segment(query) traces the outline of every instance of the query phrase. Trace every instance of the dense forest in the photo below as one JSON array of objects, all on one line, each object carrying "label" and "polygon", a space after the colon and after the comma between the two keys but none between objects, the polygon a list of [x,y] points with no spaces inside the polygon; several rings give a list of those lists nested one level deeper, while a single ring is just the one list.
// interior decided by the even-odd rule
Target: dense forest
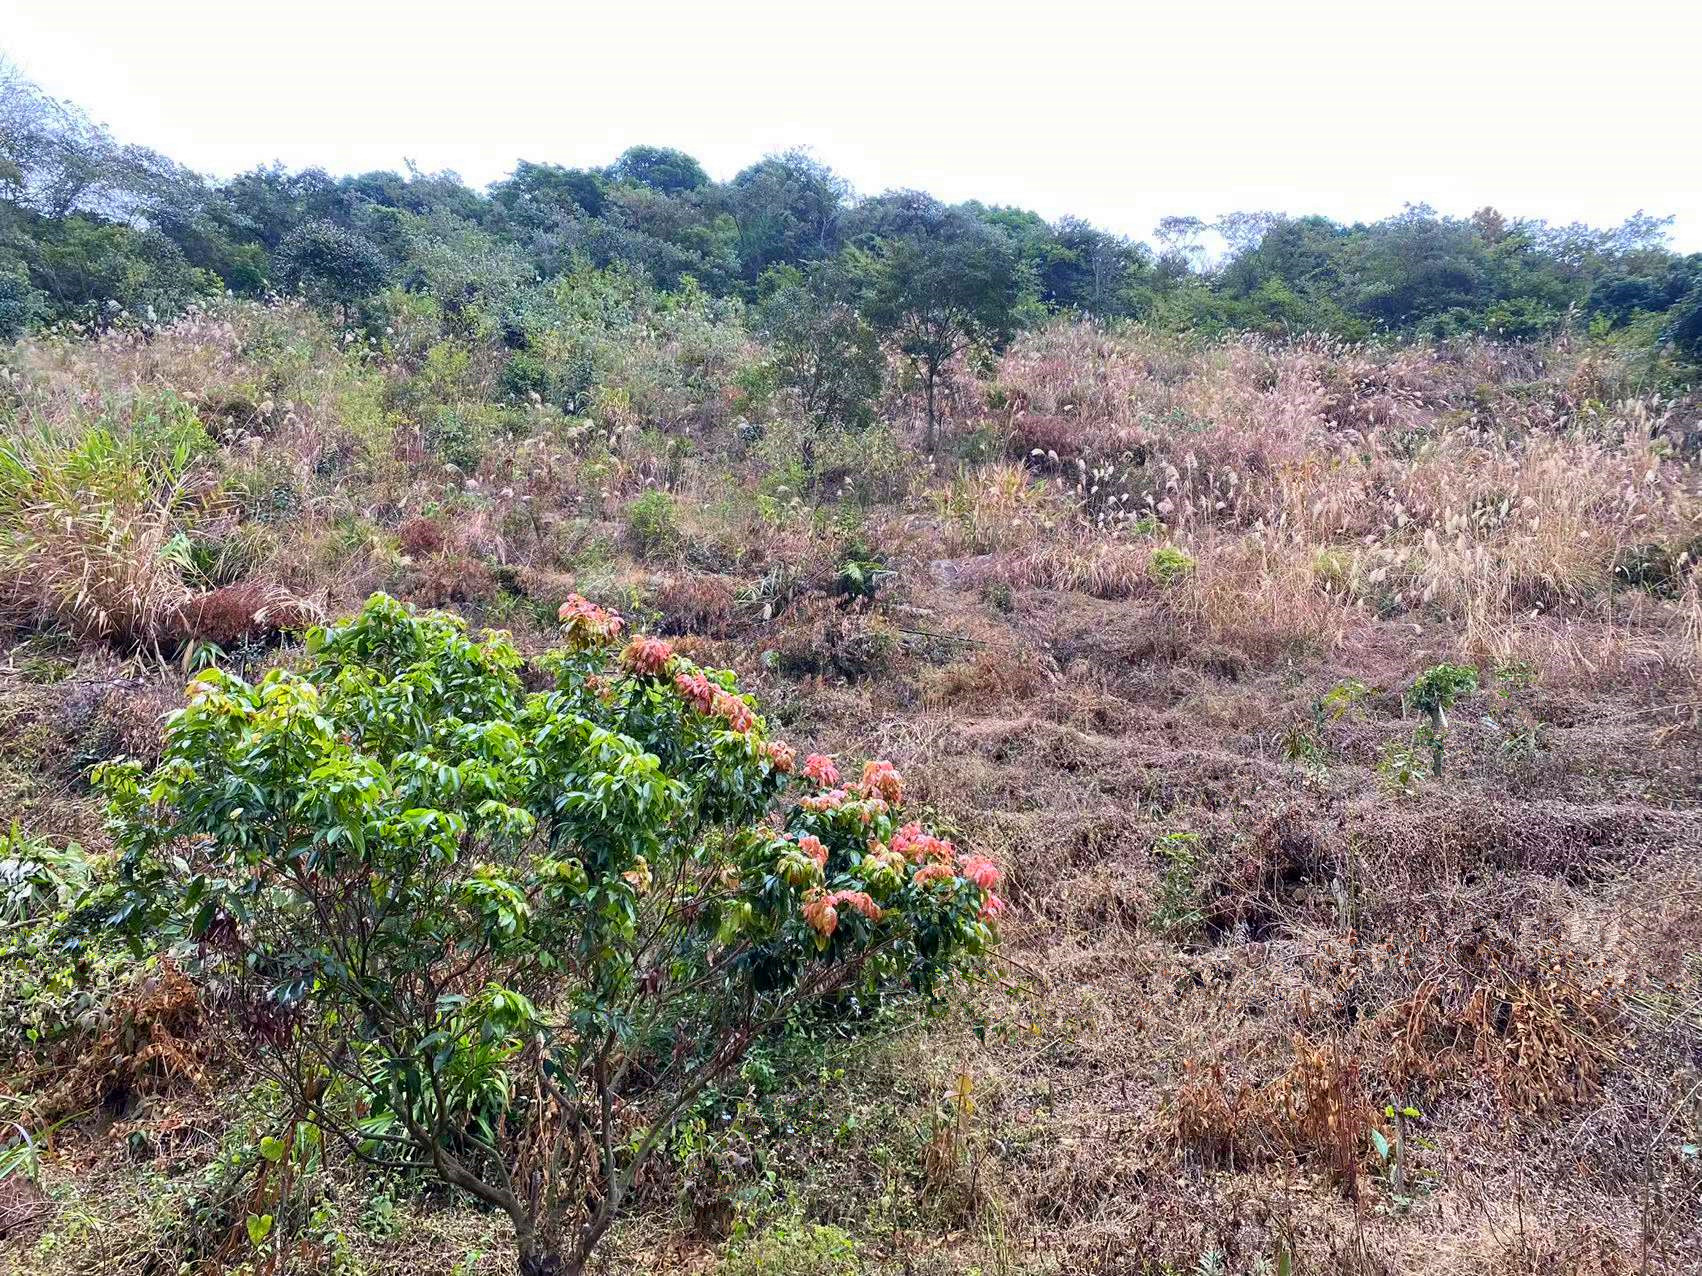
[{"label": "dense forest", "polygon": [[574,1276],[597,1271],[699,1276],[1691,1276],[1702,1233],[1702,255],[1675,255],[1656,217],[1605,230],[1413,208],[1370,225],[1268,214],[1166,219],[1149,247],[1085,223],[906,191],[859,195],[810,154],[770,155],[721,184],[680,151],[636,146],[595,171],[527,161],[483,192],[448,174],[259,170],[215,181],[114,136],[0,64],[0,1007],[0,1272],[22,1276]]},{"label": "dense forest", "polygon": [[[1663,246],[1666,221],[1641,215],[1611,230],[1506,218],[1488,206],[1461,220],[1416,204],[1380,222],[1344,226],[1326,219],[1250,211],[1212,220],[1172,215],[1157,227],[1157,249],[1067,216],[1053,224],[1022,208],[942,203],[916,190],[860,197],[827,166],[801,151],[768,156],[719,184],[690,156],[662,146],[635,146],[599,170],[525,161],[484,192],[449,173],[377,172],[351,176],[263,167],[228,180],[207,179],[144,147],[122,144],[72,106],[48,98],[10,67],[0,66],[0,336],[52,321],[103,323],[122,315],[162,322],[210,295],[300,292],[373,322],[381,312],[362,308],[388,288],[431,295],[463,325],[486,327],[516,351],[516,381],[535,381],[527,357],[559,314],[550,304],[551,282],[582,268],[622,268],[669,292],[687,287],[756,306],[769,326],[807,325],[835,303],[854,298],[865,321],[931,359],[964,343],[995,343],[1053,313],[1140,319],[1174,330],[1330,333],[1354,340],[1387,335],[1537,337],[1569,328],[1668,345],[1691,360],[1702,355],[1702,254],[1676,255]],[[919,296],[937,297],[953,331],[909,331]],[[573,382],[540,388],[571,401]]]}]

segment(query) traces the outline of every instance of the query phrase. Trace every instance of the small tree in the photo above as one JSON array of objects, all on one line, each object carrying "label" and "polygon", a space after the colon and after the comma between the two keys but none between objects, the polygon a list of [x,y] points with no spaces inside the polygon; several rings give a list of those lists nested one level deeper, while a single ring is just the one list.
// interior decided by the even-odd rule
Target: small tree
[{"label": "small tree", "polygon": [[932,996],[991,943],[998,870],[901,818],[902,781],[887,763],[868,763],[858,783],[841,787],[831,760],[813,755],[799,769],[725,671],[698,668],[651,637],[617,648],[621,619],[575,596],[561,610],[568,646],[547,659],[551,690],[525,692],[519,655],[502,633],[475,639],[450,615],[416,613],[380,594],[355,619],[311,633],[303,672],[272,671],[258,686],[213,671],[190,683],[188,705],[169,719],[161,764],[148,778],[129,761],[102,768],[124,884],[111,920],[136,936],[177,936],[197,943],[203,977],[220,983],[260,1061],[305,1119],[361,1159],[388,1167],[420,1166],[511,1218],[523,1276],[577,1274],[627,1201],[646,1158],[704,1090],[791,1013],[855,990],[868,997],[901,984]]},{"label": "small tree", "polygon": [[949,376],[952,360],[968,351],[1000,348],[1013,336],[1023,289],[1015,260],[1003,236],[967,211],[945,208],[924,199],[913,199],[898,232],[875,240],[871,248],[855,252],[850,261],[865,286],[864,310],[877,330],[888,336],[920,376],[924,389],[930,451],[937,443],[938,391]]},{"label": "small tree", "polygon": [[866,427],[873,419],[873,401],[881,389],[884,358],[874,330],[857,311],[852,289],[843,272],[832,266],[813,269],[808,276],[792,267],[776,268],[763,277],[767,293],[754,309],[760,328],[772,344],[780,384],[795,391],[805,412],[814,423],[832,422],[853,427]]},{"label": "small tree", "polygon": [[1478,685],[1477,671],[1472,667],[1441,663],[1427,669],[1417,677],[1407,693],[1408,703],[1428,716],[1428,723],[1420,730],[1431,750],[1433,775],[1440,777],[1443,772],[1447,727],[1446,712],[1460,696],[1475,692]]},{"label": "small tree", "polygon": [[290,234],[278,251],[278,264],[284,281],[320,305],[338,305],[340,322],[347,322],[347,308],[376,292],[385,282],[389,267],[382,250],[366,236],[326,220],[305,223]]}]

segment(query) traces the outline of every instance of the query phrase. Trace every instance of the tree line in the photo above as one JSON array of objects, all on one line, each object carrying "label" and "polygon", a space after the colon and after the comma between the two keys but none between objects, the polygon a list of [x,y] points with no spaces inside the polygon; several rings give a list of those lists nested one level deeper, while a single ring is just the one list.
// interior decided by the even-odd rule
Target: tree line
[{"label": "tree line", "polygon": [[[752,305],[758,317],[852,351],[878,337],[911,358],[927,392],[957,353],[1000,344],[1019,328],[1059,311],[1204,331],[1321,332],[1358,340],[1389,334],[1440,337],[1477,333],[1522,340],[1572,326],[1599,335],[1622,333],[1690,360],[1702,358],[1702,254],[1678,255],[1665,246],[1669,220],[1639,215],[1610,230],[1506,217],[1489,207],[1462,219],[1419,205],[1370,224],[1253,211],[1216,219],[1166,217],[1149,246],[1069,216],[1052,223],[1027,210],[971,201],[951,206],[917,190],[861,198],[828,167],[801,150],[764,157],[726,182],[714,182],[693,157],[665,146],[635,146],[601,169],[526,161],[483,191],[446,172],[373,172],[350,176],[266,166],[220,182],[143,147],[121,144],[74,106],[48,97],[9,64],[0,61],[0,338],[55,321],[165,320],[205,295],[301,292],[353,322],[362,303],[385,288],[432,292],[450,316],[473,309],[523,347],[527,290],[582,268],[627,270],[663,292],[689,288]],[[832,400],[844,388],[822,383],[811,391]]]}]

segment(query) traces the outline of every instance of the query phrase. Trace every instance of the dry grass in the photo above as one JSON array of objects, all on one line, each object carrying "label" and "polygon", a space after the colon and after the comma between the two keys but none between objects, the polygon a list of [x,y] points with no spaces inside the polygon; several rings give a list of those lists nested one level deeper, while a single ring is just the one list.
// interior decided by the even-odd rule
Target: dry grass
[{"label": "dry grass", "polygon": [[[1154,594],[1147,559],[1157,537],[1187,552],[1200,568],[1167,615],[1204,640],[1229,642],[1266,657],[1282,643],[1327,647],[1367,617],[1412,613],[1441,618],[1460,635],[1460,653],[1482,657],[1514,623],[1598,608],[1627,560],[1642,561],[1653,545],[1672,566],[1664,590],[1681,600],[1659,620],[1662,656],[1695,681],[1695,584],[1702,509],[1693,466],[1675,449],[1684,413],[1655,397],[1579,398],[1579,377],[1600,392],[1606,371],[1599,361],[1548,367],[1494,347],[1384,353],[1320,343],[1277,348],[1252,339],[1200,349],[1174,338],[1113,339],[1086,329],[1058,328],[1019,345],[1000,368],[1000,385],[1019,405],[1012,418],[1013,449],[1075,509],[1074,519],[1030,520],[1027,542],[1015,548],[983,537],[972,552],[1007,551],[987,573],[1010,581],[1122,600]],[[987,480],[965,475],[952,490],[1011,490],[1009,471],[995,468]],[[1511,395],[1493,381],[1534,374],[1543,393]]]}]

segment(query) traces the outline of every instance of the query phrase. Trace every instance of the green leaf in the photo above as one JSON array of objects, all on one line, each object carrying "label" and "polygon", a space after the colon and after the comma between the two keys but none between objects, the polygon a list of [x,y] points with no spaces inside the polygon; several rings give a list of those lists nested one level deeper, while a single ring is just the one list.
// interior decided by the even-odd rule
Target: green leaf
[{"label": "green leaf", "polygon": [[261,1139],[259,1148],[261,1156],[267,1161],[275,1164],[281,1160],[285,1152],[285,1144],[280,1140],[271,1136],[266,1136]]},{"label": "green leaf", "polygon": [[217,907],[216,901],[209,899],[202,903],[192,920],[190,930],[193,937],[199,938],[205,936],[216,917]]},{"label": "green leaf", "polygon": [[246,1219],[246,1230],[252,1245],[257,1249],[261,1247],[271,1232],[274,1222],[274,1216],[270,1213],[262,1215],[249,1214]]},{"label": "green leaf", "polygon": [[1387,1161],[1390,1155],[1390,1146],[1388,1140],[1380,1131],[1373,1129],[1370,1133],[1380,1159]]}]

